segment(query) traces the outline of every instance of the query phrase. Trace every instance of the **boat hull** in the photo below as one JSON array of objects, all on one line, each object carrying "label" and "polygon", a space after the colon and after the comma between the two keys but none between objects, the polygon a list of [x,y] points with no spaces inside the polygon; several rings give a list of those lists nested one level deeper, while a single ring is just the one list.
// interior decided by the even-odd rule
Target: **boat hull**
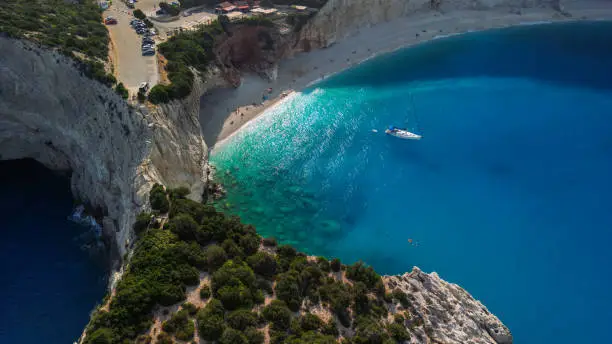
[{"label": "boat hull", "polygon": [[389,130],[386,130],[385,133],[391,136],[393,136],[401,139],[410,140],[419,140],[423,137],[422,136],[403,130],[397,130],[393,131]]}]

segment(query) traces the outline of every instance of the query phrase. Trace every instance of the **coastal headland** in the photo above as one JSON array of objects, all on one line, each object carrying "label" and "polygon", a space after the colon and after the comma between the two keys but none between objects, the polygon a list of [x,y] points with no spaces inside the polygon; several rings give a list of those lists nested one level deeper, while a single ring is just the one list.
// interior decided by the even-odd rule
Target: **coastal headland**
[{"label": "coastal headland", "polygon": [[[292,248],[273,244],[258,236],[254,229],[199,202],[206,186],[207,148],[219,144],[259,115],[306,86],[380,54],[436,38],[471,31],[539,22],[612,19],[612,6],[606,1],[492,1],[402,1],[330,0],[293,35],[291,43],[266,70],[259,70],[266,78],[239,69],[239,87],[219,88],[236,82],[221,81],[219,64],[198,75],[186,66],[171,65],[188,77],[171,99],[166,93],[172,74],[159,76],[164,102],[147,102],[144,93],[126,102],[139,77],[124,85],[112,75],[118,73],[108,61],[108,34],[93,3],[87,5],[95,26],[77,29],[79,38],[55,37],[57,30],[44,31],[55,25],[40,25],[35,35],[8,22],[3,10],[0,40],[0,155],[3,159],[33,158],[51,169],[70,173],[72,194],[104,213],[104,233],[112,244],[120,270],[111,279],[108,297],[95,313],[81,341],[85,343],[170,343],[210,331],[206,339],[229,343],[247,343],[247,337],[237,330],[249,331],[262,342],[313,342],[332,343],[355,336],[394,339],[398,342],[429,343],[512,343],[510,331],[479,302],[458,286],[442,281],[436,273],[426,274],[416,268],[409,274],[382,277],[361,263],[345,267],[338,261],[314,260]],[[70,18],[75,12],[70,6],[83,3],[58,2],[52,5],[68,9],[62,14]],[[359,306],[364,306],[371,319],[358,319]],[[317,320],[306,314],[315,313],[326,303]],[[308,286],[316,286],[317,294],[307,295]],[[147,74],[158,66],[149,66],[141,71]],[[24,18],[33,13],[26,8]],[[23,6],[12,0],[10,6]],[[207,63],[216,59],[207,55]]]}]

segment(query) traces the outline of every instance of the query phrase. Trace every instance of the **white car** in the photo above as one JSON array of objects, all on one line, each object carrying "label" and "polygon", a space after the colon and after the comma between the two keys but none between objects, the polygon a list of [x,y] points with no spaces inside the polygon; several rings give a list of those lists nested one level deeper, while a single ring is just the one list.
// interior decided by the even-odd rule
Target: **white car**
[{"label": "white car", "polygon": [[141,82],[139,86],[139,90],[147,91],[149,86],[148,82]]}]

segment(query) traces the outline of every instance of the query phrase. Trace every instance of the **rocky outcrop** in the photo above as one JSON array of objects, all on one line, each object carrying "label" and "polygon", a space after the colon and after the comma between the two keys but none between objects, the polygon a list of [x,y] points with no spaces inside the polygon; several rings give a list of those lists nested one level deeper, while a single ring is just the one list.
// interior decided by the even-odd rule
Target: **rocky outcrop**
[{"label": "rocky outcrop", "polygon": [[329,0],[319,13],[306,24],[299,33],[296,45],[297,49],[307,51],[311,49],[326,47],[352,34],[356,33],[359,29],[418,13],[455,11],[456,10],[487,10],[493,8],[506,8],[515,10],[523,8],[548,7],[559,10],[561,6],[561,0],[377,0],[374,6],[372,0]]},{"label": "rocky outcrop", "polygon": [[50,50],[38,47],[32,43],[0,37],[0,142],[0,159],[34,158],[53,170],[64,170],[71,173],[71,187],[75,197],[97,209],[104,215],[103,225],[105,234],[114,239],[120,257],[127,252],[132,235],[130,230],[136,214],[147,204],[148,192],[153,183],[159,182],[171,187],[186,186],[191,188],[194,198],[200,197],[203,189],[203,171],[207,149],[200,133],[198,117],[200,90],[194,90],[195,95],[180,103],[173,103],[157,109],[133,109],[111,89],[82,75],[73,60]]},{"label": "rocky outcrop", "polygon": [[383,280],[388,290],[399,289],[408,295],[409,305],[405,310],[399,303],[392,309],[394,313],[407,310],[410,317],[405,324],[410,329],[412,334],[411,343],[452,343],[461,344],[465,343],[484,344],[494,343],[503,344],[509,344],[513,341],[512,336],[508,328],[480,302],[476,300],[467,292],[459,286],[440,279],[436,273],[427,274],[415,267],[412,272],[399,276],[384,276]]}]

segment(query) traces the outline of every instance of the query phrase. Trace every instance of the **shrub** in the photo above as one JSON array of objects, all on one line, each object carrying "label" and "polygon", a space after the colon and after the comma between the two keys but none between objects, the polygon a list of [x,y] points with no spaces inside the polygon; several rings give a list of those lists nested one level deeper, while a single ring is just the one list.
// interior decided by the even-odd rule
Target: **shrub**
[{"label": "shrub", "polygon": [[307,313],[300,319],[301,328],[306,332],[309,331],[315,331],[321,329],[325,325],[323,321],[317,316],[313,314]]},{"label": "shrub", "polygon": [[387,326],[387,330],[392,338],[396,340],[398,342],[402,342],[406,341],[410,339],[410,336],[407,330],[403,325],[397,323],[393,323],[388,325]]},{"label": "shrub", "polygon": [[275,247],[277,246],[277,242],[275,238],[273,237],[269,237],[271,238],[264,238],[263,241],[263,245],[267,247]]},{"label": "shrub", "polygon": [[117,84],[115,88],[116,93],[120,95],[123,99],[128,99],[129,95],[129,93],[128,91],[123,84],[121,82]]},{"label": "shrub", "polygon": [[249,255],[255,254],[258,250],[261,242],[261,239],[257,234],[253,233],[252,234],[248,234],[241,237],[238,242],[239,246],[243,249],[244,254]]},{"label": "shrub", "polygon": [[190,316],[194,316],[198,312],[199,308],[193,304],[189,302],[185,302],[182,306],[182,309],[187,311]]},{"label": "shrub", "polygon": [[204,300],[209,298],[211,295],[211,291],[209,286],[208,285],[204,285],[200,290],[199,295],[200,293],[200,298]]},{"label": "shrub", "polygon": [[356,322],[356,333],[353,339],[355,344],[383,344],[389,337],[385,330],[380,323],[375,320],[371,318],[365,317],[359,317]]},{"label": "shrub", "polygon": [[[182,309],[176,313],[168,320],[164,322],[162,326],[163,330],[169,333],[174,333],[177,339],[185,341],[193,339],[195,328],[192,321],[189,318],[189,313],[190,313],[188,309]],[[195,308],[195,306],[191,305],[192,306]]]},{"label": "shrub", "polygon": [[177,234],[180,239],[186,241],[195,240],[199,227],[197,223],[193,219],[190,215],[185,214],[181,214],[169,220],[168,224],[169,230],[176,234]]},{"label": "shrub", "polygon": [[237,330],[243,331],[247,328],[256,326],[258,319],[257,314],[248,309],[241,309],[230,313],[226,318],[227,324],[231,327]]},{"label": "shrub", "polygon": [[149,101],[154,104],[167,103],[171,100],[169,89],[169,87],[165,85],[159,84],[158,84],[151,88],[149,92],[148,97]]},{"label": "shrub", "polygon": [[143,20],[147,17],[146,16],[143,12],[143,11],[139,9],[135,9],[133,12],[134,17],[138,18],[137,19]]},{"label": "shrub", "polygon": [[362,282],[367,286],[369,290],[375,289],[384,291],[384,288],[381,277],[376,273],[372,267],[366,266],[363,262],[359,261],[349,266],[346,271],[346,277],[350,279],[355,281]]},{"label": "shrub", "polygon": [[219,246],[215,245],[211,245],[206,249],[205,253],[207,261],[208,271],[212,272],[216,270],[222,266],[227,260],[227,256],[225,250]]},{"label": "shrub", "polygon": [[221,337],[219,341],[220,344],[248,344],[247,338],[239,331],[236,330],[231,328],[226,328]]},{"label": "shrub", "polygon": [[277,283],[275,287],[276,296],[280,300],[284,301],[291,310],[295,312],[299,310],[302,302],[302,299],[300,294],[300,290],[297,278],[291,273],[285,273],[277,276]]},{"label": "shrub", "polygon": [[394,314],[394,322],[398,324],[404,324],[405,320],[405,317],[401,314],[398,313]]},{"label": "shrub", "polygon": [[336,344],[337,342],[335,338],[330,336],[325,335],[314,332],[310,331],[312,332],[307,332],[303,334],[298,338],[290,338],[284,343],[289,344]]},{"label": "shrub", "polygon": [[405,292],[404,292],[398,288],[397,288],[393,290],[392,294],[393,298],[399,301],[402,306],[402,307],[407,308],[410,306],[410,303],[407,296]]},{"label": "shrub", "polygon": [[273,323],[274,327],[278,329],[288,329],[290,325],[291,317],[291,312],[285,303],[285,302],[278,300],[273,300],[270,304],[265,307],[262,313],[265,319]]},{"label": "shrub", "polygon": [[239,257],[241,260],[244,254],[243,250],[238,246],[234,240],[230,239],[226,239],[221,245],[229,257],[233,259]]},{"label": "shrub", "polygon": [[219,300],[212,299],[205,308],[199,311],[197,315],[198,329],[199,336],[203,339],[210,341],[218,340],[223,332],[225,327],[223,318],[224,312],[223,306]]},{"label": "shrub", "polygon": [[87,336],[85,342],[89,344],[109,344],[113,343],[113,334],[111,330],[107,328],[100,328],[95,331]]},{"label": "shrub", "polygon": [[277,263],[275,258],[271,255],[265,252],[258,252],[253,255],[247,258],[247,264],[252,268],[254,272],[260,275],[267,277],[273,277],[276,273]]},{"label": "shrub", "polygon": [[319,267],[322,271],[327,272],[327,273],[331,271],[331,269],[329,261],[324,257],[317,257],[317,263]]},{"label": "shrub", "polygon": [[173,344],[174,342],[169,334],[161,331],[157,337],[157,343],[162,344]]},{"label": "shrub", "polygon": [[260,331],[253,327],[249,327],[244,331],[244,335],[245,335],[247,339],[249,344],[263,344],[265,340],[264,334]]},{"label": "shrub", "polygon": [[332,319],[326,323],[322,329],[321,333],[335,337],[337,337],[339,335],[339,331],[336,324],[334,320]]},{"label": "shrub", "polygon": [[166,196],[165,190],[163,186],[159,184],[154,184],[154,185],[150,192],[150,204],[152,209],[157,211],[160,213],[167,213],[169,210],[169,202]]},{"label": "shrub", "polygon": [[331,269],[335,272],[339,272],[341,269],[341,261],[337,258],[333,258],[330,264]]}]

